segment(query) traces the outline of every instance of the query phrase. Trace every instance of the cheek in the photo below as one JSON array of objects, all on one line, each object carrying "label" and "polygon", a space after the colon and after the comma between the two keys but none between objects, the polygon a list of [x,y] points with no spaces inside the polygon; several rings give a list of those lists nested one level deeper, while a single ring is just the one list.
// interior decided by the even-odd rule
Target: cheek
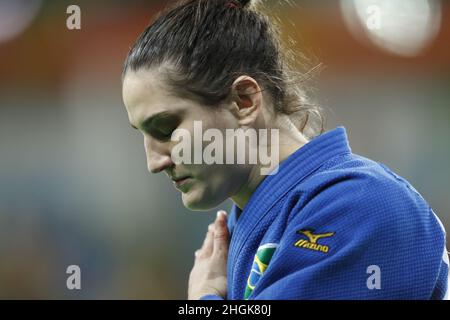
[{"label": "cheek", "polygon": [[196,181],[189,192],[183,196],[194,201],[205,202],[222,202],[231,196],[230,191],[233,180],[230,180],[228,172],[225,168],[225,166],[217,165],[212,165],[208,166],[197,166],[194,174]]},{"label": "cheek", "polygon": [[211,165],[207,170],[205,178],[203,184],[207,190],[206,191],[209,197],[220,198],[228,198],[236,194],[243,185],[247,180],[247,171],[244,166],[232,165]]},{"label": "cheek", "polygon": [[[209,210],[219,205],[237,193],[247,180],[248,174],[248,168],[244,168],[243,166],[219,165],[208,166],[202,167],[203,171],[198,172],[198,177],[196,182],[188,192],[182,194],[183,204],[189,209],[197,211],[198,210]],[[199,170],[198,166],[196,169]]]}]

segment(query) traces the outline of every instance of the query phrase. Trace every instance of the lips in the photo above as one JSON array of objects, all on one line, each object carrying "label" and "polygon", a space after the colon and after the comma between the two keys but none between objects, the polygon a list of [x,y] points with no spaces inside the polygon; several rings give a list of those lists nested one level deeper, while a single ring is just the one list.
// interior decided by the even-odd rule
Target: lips
[{"label": "lips", "polygon": [[190,181],[191,177],[189,176],[184,176],[186,177],[178,178],[173,178],[174,184],[178,187],[179,187],[186,183]]}]

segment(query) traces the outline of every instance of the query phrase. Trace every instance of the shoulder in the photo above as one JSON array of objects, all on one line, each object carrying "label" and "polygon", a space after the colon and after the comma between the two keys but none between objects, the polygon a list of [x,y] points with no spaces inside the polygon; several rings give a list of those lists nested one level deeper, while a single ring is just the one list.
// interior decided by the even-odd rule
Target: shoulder
[{"label": "shoulder", "polygon": [[388,297],[409,297],[408,292],[404,292],[402,288],[411,288],[414,294],[419,292],[422,299],[432,290],[442,264],[442,257],[445,247],[445,234],[431,208],[415,189],[404,179],[391,172],[385,166],[359,156],[347,155],[325,164],[315,172],[298,183],[289,195],[285,207],[288,216],[280,245],[287,253],[283,255],[280,250],[279,257],[294,259],[298,265],[307,264],[321,271],[332,270],[332,275],[339,275],[339,279],[346,279],[349,285],[361,286],[361,296],[375,297],[365,287],[368,267],[375,265],[383,272],[383,282],[384,290],[376,293]]},{"label": "shoulder", "polygon": [[[400,183],[400,180],[390,171],[386,170],[386,166],[369,159],[353,154],[345,154],[334,158],[326,162],[318,169],[297,185],[295,191],[316,195],[321,192],[336,193],[348,196],[345,198],[351,198],[360,194],[371,197],[371,193],[376,192],[390,190],[400,191],[402,194],[409,191],[405,183]],[[345,191],[358,192],[350,194]]]},{"label": "shoulder", "polygon": [[395,174],[385,166],[369,159],[353,154],[347,154],[330,161],[299,183],[289,195],[292,200],[288,221],[294,221],[309,222],[316,225],[333,223],[338,228],[346,228],[350,226],[364,232],[379,232],[384,233],[396,230],[395,234],[404,233],[411,235],[420,229],[438,226],[438,222],[429,205],[417,191],[404,179]]}]

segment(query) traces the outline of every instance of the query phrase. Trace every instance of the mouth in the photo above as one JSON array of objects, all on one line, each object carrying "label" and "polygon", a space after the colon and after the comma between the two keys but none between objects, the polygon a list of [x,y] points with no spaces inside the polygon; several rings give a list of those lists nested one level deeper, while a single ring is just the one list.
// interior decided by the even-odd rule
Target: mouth
[{"label": "mouth", "polygon": [[192,178],[189,176],[185,176],[187,177],[177,178],[176,179],[174,178],[172,179],[176,188],[179,188],[188,183],[192,181]]}]

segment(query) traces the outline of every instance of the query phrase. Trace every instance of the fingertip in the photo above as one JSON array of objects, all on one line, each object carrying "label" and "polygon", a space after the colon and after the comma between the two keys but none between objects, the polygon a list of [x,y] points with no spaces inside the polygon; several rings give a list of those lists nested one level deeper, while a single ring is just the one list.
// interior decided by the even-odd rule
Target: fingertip
[{"label": "fingertip", "polygon": [[227,217],[227,212],[223,210],[219,210],[218,212],[217,210],[217,214],[216,218],[218,219],[221,218],[226,219]]}]

